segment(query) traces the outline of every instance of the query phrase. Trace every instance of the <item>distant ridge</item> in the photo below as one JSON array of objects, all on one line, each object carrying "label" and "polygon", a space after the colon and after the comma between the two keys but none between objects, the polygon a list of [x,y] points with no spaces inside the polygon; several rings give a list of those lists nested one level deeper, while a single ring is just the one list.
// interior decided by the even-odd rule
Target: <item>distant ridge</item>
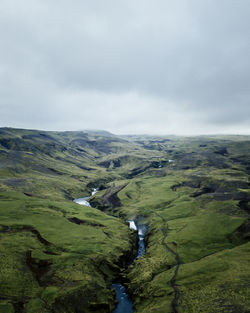
[{"label": "distant ridge", "polygon": [[98,130],[89,129],[85,130],[81,130],[84,132],[94,135],[110,136],[116,136],[116,135],[112,133],[105,130]]},{"label": "distant ridge", "polygon": [[42,132],[61,133],[87,133],[91,135],[108,136],[117,136],[117,135],[105,130],[82,129],[78,130],[64,130],[60,131],[56,130],[51,130],[37,129],[27,128],[9,127],[0,127],[0,130],[8,131],[19,131],[17,130],[23,131],[27,131]]}]

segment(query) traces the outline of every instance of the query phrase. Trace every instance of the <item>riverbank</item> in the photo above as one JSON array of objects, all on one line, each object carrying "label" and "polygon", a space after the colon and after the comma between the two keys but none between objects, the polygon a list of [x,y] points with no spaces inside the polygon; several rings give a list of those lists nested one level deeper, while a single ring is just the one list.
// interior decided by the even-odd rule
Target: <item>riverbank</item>
[{"label": "riverbank", "polygon": [[[126,288],[123,286],[121,282],[117,281],[116,282],[112,284],[110,288],[111,290],[115,290],[116,295],[115,298],[117,302],[117,305],[113,313],[130,313],[134,312],[132,302],[126,292]],[[129,225],[129,228],[132,230],[137,231],[138,235],[138,251],[134,261],[145,253],[145,246],[144,239],[146,231],[146,226],[142,225],[144,226],[137,227],[134,221],[128,221]],[[89,207],[91,207],[91,205],[88,201],[90,197],[94,196],[97,192],[99,188],[93,188],[93,189],[90,196],[88,196],[81,198],[74,199],[73,202],[77,203],[77,204]],[[125,259],[129,260],[129,258],[127,254]],[[124,271],[124,268],[121,268],[120,271]],[[123,265],[127,263],[123,261]],[[133,253],[133,251],[131,251],[131,256]]]},{"label": "riverbank", "polygon": [[[116,294],[116,296],[117,306],[113,312],[114,313],[130,313],[134,312],[133,308],[133,304],[128,295],[125,286],[123,286],[121,282],[117,281],[111,285],[111,290],[115,290]],[[146,251],[145,242],[145,237],[147,229],[147,225],[146,224],[142,224],[136,225],[135,221],[133,220],[128,220],[129,228],[137,233],[138,241],[137,245],[138,247],[136,255],[134,259],[133,258],[133,262],[136,262],[136,260],[144,255]],[[93,188],[93,189],[90,196],[88,196],[81,198],[74,199],[73,202],[77,203],[77,204],[89,207],[91,207],[91,204],[87,201],[98,192],[98,188]],[[128,255],[126,258],[128,259]],[[132,250],[131,253],[133,253]],[[131,266],[131,261],[130,264]],[[120,269],[123,270],[125,269]]]}]

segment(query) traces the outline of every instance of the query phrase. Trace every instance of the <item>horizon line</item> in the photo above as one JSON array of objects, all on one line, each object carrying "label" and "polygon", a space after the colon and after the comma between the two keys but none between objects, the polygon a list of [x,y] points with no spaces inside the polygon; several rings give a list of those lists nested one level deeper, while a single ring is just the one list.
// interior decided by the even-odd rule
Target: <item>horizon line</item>
[{"label": "horizon line", "polygon": [[36,128],[38,129],[32,128],[13,127],[11,126],[2,126],[4,127],[0,127],[0,129],[9,129],[20,130],[35,131],[56,132],[82,132],[86,133],[91,132],[105,132],[115,136],[156,136],[160,137],[165,136],[186,137],[190,137],[211,136],[250,136],[250,133],[207,133],[187,134],[182,134],[168,133],[164,134],[154,133],[127,133],[117,134],[105,129],[88,129],[68,130],[52,130],[44,129]]}]

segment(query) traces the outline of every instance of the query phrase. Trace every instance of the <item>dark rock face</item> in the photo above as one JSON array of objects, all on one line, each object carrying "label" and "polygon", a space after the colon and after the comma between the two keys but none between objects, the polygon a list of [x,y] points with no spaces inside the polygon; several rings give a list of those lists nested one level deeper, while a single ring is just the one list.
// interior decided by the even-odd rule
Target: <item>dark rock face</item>
[{"label": "dark rock face", "polygon": [[193,180],[187,181],[181,182],[183,183],[176,184],[172,186],[171,187],[172,190],[175,191],[179,188],[187,186],[187,187],[196,188],[200,188],[201,184],[201,179],[197,178],[199,179],[194,178]]},{"label": "dark rock face", "polygon": [[112,160],[104,161],[98,164],[99,165],[103,167],[108,168],[109,168],[112,164],[114,168],[117,168],[121,166],[121,163],[120,159],[116,159]]},{"label": "dark rock face", "polygon": [[233,200],[239,200],[239,207],[244,210],[249,214],[250,210],[249,206],[250,196],[246,191],[239,191],[239,189],[243,189],[248,190],[249,188],[249,183],[245,181],[236,180],[228,181],[220,180],[208,181],[210,182],[203,181],[201,177],[191,177],[190,181],[185,181],[175,185],[171,186],[172,191],[177,191],[177,189],[183,187],[197,188],[201,189],[189,195],[195,198],[206,194],[209,196],[211,195],[214,199],[218,201]]},{"label": "dark rock face", "polygon": [[205,187],[203,187],[202,190],[199,191],[192,194],[191,197],[196,197],[200,196],[204,194],[213,193],[215,192],[215,189],[213,187],[209,186]]},{"label": "dark rock face", "polygon": [[237,237],[245,241],[249,240],[250,238],[250,219],[247,219],[241,226],[236,229],[235,233]]},{"label": "dark rock face", "polygon": [[242,200],[240,200],[238,205],[241,209],[245,210],[249,215],[250,213],[250,203],[249,205],[250,200],[249,197],[250,199],[250,195],[247,200],[247,198]]},{"label": "dark rock face", "polygon": [[125,184],[118,187],[113,186],[108,189],[107,190],[103,197],[104,203],[104,204],[109,206],[110,204],[113,208],[117,207],[119,207],[121,206],[121,202],[117,194],[124,188],[128,185],[126,184]]},{"label": "dark rock face", "polygon": [[139,174],[143,173],[145,170],[145,168],[137,167],[139,168],[134,168],[130,173],[126,175],[126,178],[130,179],[138,175]]}]

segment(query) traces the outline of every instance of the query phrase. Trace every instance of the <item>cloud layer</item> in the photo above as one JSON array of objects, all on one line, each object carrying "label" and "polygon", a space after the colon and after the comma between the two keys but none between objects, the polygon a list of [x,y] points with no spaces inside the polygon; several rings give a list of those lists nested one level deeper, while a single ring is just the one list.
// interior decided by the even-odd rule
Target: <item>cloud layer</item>
[{"label": "cloud layer", "polygon": [[145,1],[117,0],[97,1],[63,0],[59,2],[55,0],[0,0],[0,34],[1,38],[0,59],[0,126],[6,126],[57,130],[104,129],[117,133],[200,134],[209,133],[250,133],[250,22],[249,18],[250,4],[248,0],[237,1],[233,0],[167,0]]}]

